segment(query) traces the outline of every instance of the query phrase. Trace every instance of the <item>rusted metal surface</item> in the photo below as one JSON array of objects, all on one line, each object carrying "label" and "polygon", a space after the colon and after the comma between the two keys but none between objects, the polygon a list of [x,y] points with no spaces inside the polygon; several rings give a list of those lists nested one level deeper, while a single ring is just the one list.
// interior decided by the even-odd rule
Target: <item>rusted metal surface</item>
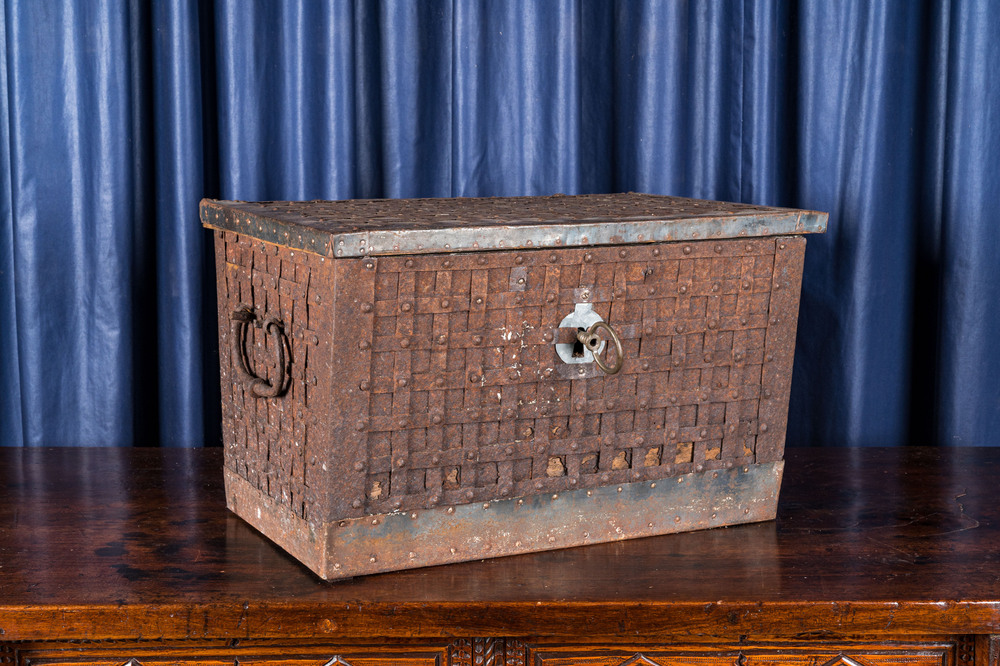
[{"label": "rusted metal surface", "polygon": [[818,212],[642,194],[618,194],[535,197],[285,202],[246,202],[224,201],[203,203],[201,214],[204,225],[249,235],[281,245],[332,257],[572,247],[764,236],[824,232],[828,215]]},{"label": "rusted metal surface", "polygon": [[769,520],[775,515],[784,462],[780,461],[720,470],[691,473],[660,481],[631,483],[475,503],[333,521],[319,526],[304,521],[270,500],[240,477],[226,469],[227,494],[231,507],[245,517],[249,523],[277,543],[290,543],[289,552],[320,576],[328,580],[382,572],[585,545],[627,539]]},{"label": "rusted metal surface", "polygon": [[[226,465],[299,516],[322,521],[329,515],[329,489],[341,459],[320,452],[333,450],[334,435],[329,428],[334,389],[329,376],[332,358],[333,307],[329,259],[260,242],[251,237],[216,232],[217,295],[219,306],[219,319],[223,436]],[[243,332],[231,320],[231,314],[243,307],[254,309],[255,317],[272,318],[280,322],[288,343],[285,391],[281,396],[259,397],[240,367],[272,387],[278,378],[276,339],[262,327],[247,326]]]},{"label": "rusted metal surface", "polygon": [[[267,219],[247,215],[254,205],[298,222],[303,233],[352,233],[363,210],[380,214],[369,223],[381,232],[436,231],[438,246],[453,245],[456,220],[485,219],[497,229],[512,221],[541,233],[540,224],[578,228],[581,220],[615,230],[605,242],[637,235],[619,229],[644,224],[652,203],[644,194],[524,199],[242,204],[231,209],[216,201],[202,205],[203,220],[233,220],[252,235],[217,229],[224,434],[231,506],[295,555],[315,547],[344,520],[360,533],[381,515],[465,515],[463,507],[661,481],[705,474],[723,477],[782,458],[804,239],[790,236],[472,252],[401,255],[333,256],[273,242]],[[800,212],[656,197],[661,217],[706,213],[700,220],[755,215],[757,229],[771,229]],[[530,510],[510,533],[514,542],[539,546]],[[667,529],[655,519],[646,535],[689,524],[683,520]],[[447,202],[459,202],[456,214],[439,220]],[[452,561],[486,556],[457,550]],[[619,214],[598,224],[596,214]],[[577,220],[556,224],[557,213]],[[412,214],[410,228],[398,221]]]}]

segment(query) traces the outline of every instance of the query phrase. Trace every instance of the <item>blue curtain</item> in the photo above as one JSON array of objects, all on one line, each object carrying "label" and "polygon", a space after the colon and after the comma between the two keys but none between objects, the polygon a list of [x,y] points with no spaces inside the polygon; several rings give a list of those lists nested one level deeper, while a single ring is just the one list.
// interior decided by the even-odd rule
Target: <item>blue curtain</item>
[{"label": "blue curtain", "polygon": [[788,436],[788,445],[1000,444],[1000,39],[1000,3],[987,0],[654,1],[650,0],[427,1],[185,0],[4,0],[0,37],[0,164],[0,444],[200,446],[219,441],[217,359],[210,237],[198,226],[197,203],[202,196],[248,199],[511,195],[635,190],[830,211],[829,233],[809,239]]}]

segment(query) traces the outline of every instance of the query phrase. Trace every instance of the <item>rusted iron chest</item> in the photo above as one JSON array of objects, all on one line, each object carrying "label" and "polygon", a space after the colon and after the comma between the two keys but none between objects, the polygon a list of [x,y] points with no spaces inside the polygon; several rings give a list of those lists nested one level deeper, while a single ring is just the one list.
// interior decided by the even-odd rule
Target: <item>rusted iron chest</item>
[{"label": "rusted iron chest", "polygon": [[231,509],[322,577],[327,579],[771,519],[778,499],[805,239],[800,234],[825,231],[825,213],[635,194],[509,198],[282,202],[202,201],[201,221],[215,231],[227,502]]}]

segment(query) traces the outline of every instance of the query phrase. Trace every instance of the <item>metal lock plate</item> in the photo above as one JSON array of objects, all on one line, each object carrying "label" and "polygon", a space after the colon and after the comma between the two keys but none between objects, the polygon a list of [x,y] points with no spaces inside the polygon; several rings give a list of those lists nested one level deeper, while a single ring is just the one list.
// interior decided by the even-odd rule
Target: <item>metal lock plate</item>
[{"label": "metal lock plate", "polygon": [[[576,303],[573,312],[566,316],[559,324],[559,328],[570,328],[580,331],[584,331],[594,324],[604,320],[594,309],[591,303]],[[561,360],[569,364],[594,363],[594,354],[586,346],[579,342],[571,343],[565,343],[555,342],[556,351]],[[603,353],[607,344],[606,340],[602,340],[597,350],[598,354]]]}]

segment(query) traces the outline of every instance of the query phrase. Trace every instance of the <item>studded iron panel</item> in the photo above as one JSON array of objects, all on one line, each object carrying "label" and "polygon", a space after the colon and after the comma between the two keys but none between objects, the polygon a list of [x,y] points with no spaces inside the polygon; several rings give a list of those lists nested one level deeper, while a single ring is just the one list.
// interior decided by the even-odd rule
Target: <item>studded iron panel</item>
[{"label": "studded iron panel", "polygon": [[[669,477],[695,471],[782,458],[804,241],[800,236],[588,248],[331,259],[218,230],[220,332],[226,465],[280,505],[308,520],[326,520]],[[242,304],[282,320],[289,339],[291,377],[287,394],[276,398],[253,398],[235,375],[229,314]],[[621,337],[626,357],[621,373],[607,376],[593,364],[565,365],[554,352],[554,342],[568,339],[558,323],[585,300]],[[248,361],[258,375],[270,378],[275,368],[271,338],[251,326],[247,343]]]},{"label": "studded iron panel", "polygon": [[[371,295],[360,292],[349,338],[356,341],[363,375],[352,378],[367,397],[357,428],[365,432],[363,459],[365,512],[373,514],[669,477],[694,471],[781,459],[782,453],[804,239],[784,237],[596,248],[350,259]],[[605,375],[594,364],[566,365],[557,356],[552,342],[566,337],[557,327],[584,295],[622,338],[626,359],[619,375]]]},{"label": "studded iron panel", "polygon": [[463,224],[480,223],[490,225],[536,225],[540,222],[557,222],[564,224],[587,220],[681,219],[704,216],[771,214],[792,210],[746,204],[633,193],[489,198],[381,199],[334,201],[269,201],[233,204],[254,214],[292,220],[299,224],[337,232],[348,232],[375,229],[449,229]]},{"label": "studded iron panel", "polygon": [[[228,232],[216,231],[217,281],[219,307],[223,434],[226,465],[277,503],[308,519],[321,515],[327,475],[323,468],[329,434],[317,425],[329,405],[329,354],[332,304],[322,303],[330,287],[324,283],[323,275],[330,272],[330,260]],[[275,316],[283,322],[291,348],[291,376],[286,394],[275,398],[253,397],[235,370],[230,314],[242,305],[251,306],[255,311]],[[270,381],[275,376],[274,340],[261,329],[249,326],[246,347],[250,368]]]}]

